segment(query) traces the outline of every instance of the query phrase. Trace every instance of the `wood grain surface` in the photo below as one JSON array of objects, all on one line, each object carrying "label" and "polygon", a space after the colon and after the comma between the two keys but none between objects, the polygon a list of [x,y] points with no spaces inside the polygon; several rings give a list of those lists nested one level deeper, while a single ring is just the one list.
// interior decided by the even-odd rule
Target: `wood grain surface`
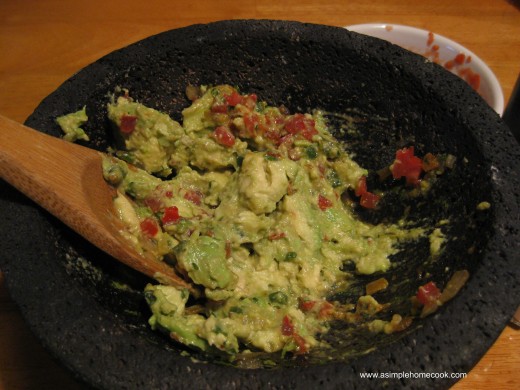
[{"label": "wood grain surface", "polygon": [[[189,2],[177,0],[102,0],[77,1],[57,0],[0,0],[0,114],[20,122],[24,121],[41,100],[81,68],[114,50],[162,31],[194,24],[226,19],[283,19],[342,26],[361,23],[382,22],[415,26],[452,38],[480,56],[490,67],[500,82],[507,102],[520,70],[520,6],[518,0],[438,0],[311,1],[307,0],[230,0]],[[0,390],[43,389],[84,389],[81,385],[45,351],[25,323],[17,307],[10,297],[0,272]],[[455,384],[454,389],[520,389],[520,332],[508,325],[494,345],[464,379]]]}]

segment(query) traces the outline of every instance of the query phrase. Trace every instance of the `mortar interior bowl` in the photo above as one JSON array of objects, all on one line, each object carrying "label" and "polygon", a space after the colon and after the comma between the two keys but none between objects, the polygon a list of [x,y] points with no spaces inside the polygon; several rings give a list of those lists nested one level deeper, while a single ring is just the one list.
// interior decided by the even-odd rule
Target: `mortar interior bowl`
[{"label": "mortar interior bowl", "polygon": [[[426,261],[425,242],[408,248],[385,276],[401,283],[392,283],[384,297],[403,302],[430,278],[443,287],[455,270],[467,269],[471,277],[459,294],[432,316],[415,321],[409,330],[400,334],[342,339],[341,329],[334,333],[335,349],[325,356],[318,354],[295,360],[279,361],[276,367],[247,370],[214,361],[203,354],[192,353],[150,329],[142,292],[147,280],[108,257],[3,182],[0,196],[2,248],[0,263],[9,289],[27,321],[47,349],[81,381],[98,388],[112,389],[149,388],[253,388],[379,387],[380,383],[359,378],[361,372],[468,372],[498,336],[519,303],[510,291],[519,281],[519,268],[517,264],[519,233],[518,191],[520,150],[497,114],[467,84],[440,66],[388,42],[335,27],[286,21],[234,20],[186,27],[161,33],[107,55],[77,73],[41,102],[25,124],[55,136],[61,135],[54,118],[86,106],[89,119],[85,129],[91,140],[85,145],[103,151],[113,142],[106,118],[107,95],[119,87],[128,88],[138,101],[169,114],[178,121],[187,101],[184,92],[187,85],[231,84],[256,94],[273,105],[283,104],[292,111],[305,112],[317,108],[336,113],[349,113],[356,125],[355,136],[346,137],[345,146],[362,166],[374,171],[389,164],[398,149],[413,144],[418,153],[450,153],[458,158],[454,170],[441,178],[424,199],[405,205],[389,202],[377,212],[362,216],[373,223],[401,218],[407,206],[415,222],[448,220],[446,247],[436,262]],[[448,387],[455,379],[403,379],[388,386],[431,388]],[[477,211],[477,205],[484,201],[492,205],[487,211]],[[370,278],[360,281],[359,290]]]}]

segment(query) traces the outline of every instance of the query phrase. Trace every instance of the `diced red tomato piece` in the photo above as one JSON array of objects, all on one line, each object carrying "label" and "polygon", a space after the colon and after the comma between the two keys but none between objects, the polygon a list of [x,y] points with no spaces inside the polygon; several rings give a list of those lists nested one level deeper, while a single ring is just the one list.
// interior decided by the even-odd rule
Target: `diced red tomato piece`
[{"label": "diced red tomato piece", "polygon": [[171,206],[166,208],[165,209],[163,215],[161,219],[162,223],[166,225],[166,224],[177,223],[181,219],[178,208],[175,206]]},{"label": "diced red tomato piece", "polygon": [[392,172],[394,179],[405,177],[407,184],[414,185],[418,183],[419,179],[422,169],[422,160],[414,155],[414,147],[413,146],[401,149],[396,152],[396,157],[392,166]]},{"label": "diced red tomato piece", "polygon": [[307,352],[308,350],[303,337],[296,333],[294,333],[293,336],[293,338],[297,346],[297,353],[299,354],[303,354]]},{"label": "diced red tomato piece", "polygon": [[154,213],[158,212],[161,208],[162,207],[162,203],[160,199],[155,197],[150,197],[152,198],[148,198],[144,199],[144,201],[145,205],[149,207]]},{"label": "diced red tomato piece", "polygon": [[230,94],[232,95],[224,95],[224,99],[225,99],[228,105],[234,107],[239,104],[243,101],[243,97],[236,91],[234,91]]},{"label": "diced red tomato piece", "polygon": [[299,305],[299,309],[305,312],[311,311],[313,309],[317,302],[315,301],[306,301],[300,300]]},{"label": "diced red tomato piece", "polygon": [[325,197],[320,194],[318,198],[318,205],[321,210],[324,211],[329,208],[333,206],[333,205],[332,201]]},{"label": "diced red tomato piece", "polygon": [[231,132],[228,127],[224,126],[220,126],[215,129],[213,136],[219,144],[224,146],[227,147],[232,147],[235,143],[235,137]]},{"label": "diced red tomato piece", "polygon": [[366,208],[371,209],[375,208],[381,197],[377,195],[368,191],[367,189],[366,176],[362,176],[359,180],[357,186],[355,190],[355,195],[360,197],[360,205]]},{"label": "diced red tomato piece", "polygon": [[430,281],[424,285],[419,288],[416,296],[418,300],[421,304],[426,305],[437,300],[441,296],[441,292],[434,282]]},{"label": "diced red tomato piece", "polygon": [[312,140],[313,136],[317,134],[319,134],[318,133],[314,126],[314,121],[312,121],[312,127],[306,127],[301,133],[301,134],[304,138],[308,140]]},{"label": "diced red tomato piece", "polygon": [[282,334],[285,336],[292,336],[296,344],[297,348],[297,353],[302,354],[308,351],[304,338],[299,335],[299,334],[295,332],[294,326],[289,316],[285,315],[283,319],[282,324]]},{"label": "diced red tomato piece", "polygon": [[464,63],[466,58],[465,54],[461,53],[460,53],[456,55],[454,59],[455,62],[460,65]]},{"label": "diced red tomato piece", "polygon": [[367,191],[362,195],[361,196],[360,200],[360,204],[362,207],[370,209],[374,209],[377,205],[381,197],[373,193]]},{"label": "diced red tomato piece", "polygon": [[187,200],[197,205],[201,205],[203,194],[198,191],[193,190],[189,190],[185,193],[184,198]]},{"label": "diced red tomato piece", "polygon": [[448,70],[452,70],[455,65],[455,64],[454,60],[451,60],[447,61],[444,65],[444,67]]},{"label": "diced red tomato piece", "polygon": [[285,315],[282,322],[282,334],[286,336],[290,336],[294,334],[294,326],[289,316]]},{"label": "diced red tomato piece", "polygon": [[271,233],[268,237],[269,240],[276,240],[281,239],[286,237],[286,234],[283,232],[277,232],[275,233]]},{"label": "diced red tomato piece", "polygon": [[436,156],[431,153],[427,153],[424,157],[422,161],[422,169],[426,172],[436,169],[440,166],[440,164]]},{"label": "diced red tomato piece", "polygon": [[466,77],[466,80],[469,84],[471,86],[476,90],[478,90],[480,86],[481,80],[481,79],[480,75],[476,73],[472,73]]},{"label": "diced red tomato piece", "polygon": [[247,114],[243,116],[244,124],[248,133],[249,136],[252,137],[256,134],[256,128],[258,124],[258,118],[256,114]]},{"label": "diced red tomato piece", "polygon": [[135,129],[137,122],[137,116],[129,115],[124,114],[121,118],[120,127],[120,129],[121,133],[126,134],[131,134]]},{"label": "diced red tomato piece", "polygon": [[283,142],[282,141],[280,134],[277,130],[273,130],[269,129],[264,133],[266,138],[272,141],[273,141],[274,144],[279,145]]},{"label": "diced red tomato piece", "polygon": [[278,144],[279,145],[285,145],[288,147],[292,145],[294,141],[294,136],[290,134],[287,134],[279,139]]},{"label": "diced red tomato piece", "polygon": [[318,315],[319,318],[324,318],[329,316],[332,312],[334,307],[331,303],[327,301],[323,301],[320,307]]},{"label": "diced red tomato piece", "polygon": [[211,107],[211,112],[219,114],[222,114],[227,113],[228,109],[228,104],[224,103],[214,103]]},{"label": "diced red tomato piece", "polygon": [[355,191],[355,195],[357,196],[361,196],[367,192],[367,189],[366,176],[362,176],[358,181]]},{"label": "diced red tomato piece", "polygon": [[291,117],[288,118],[285,124],[285,128],[289,133],[293,134],[297,134],[303,130],[304,130],[305,126],[305,121],[304,123],[305,116],[302,114],[296,114]]},{"label": "diced red tomato piece", "polygon": [[315,123],[313,119],[309,118],[302,114],[296,114],[286,120],[285,127],[286,131],[291,134],[301,134],[305,139],[311,140],[314,135],[319,134],[315,128]]},{"label": "diced red tomato piece", "polygon": [[159,227],[156,221],[152,218],[145,218],[140,224],[141,231],[147,236],[150,237],[154,237],[159,231]]},{"label": "diced red tomato piece", "polygon": [[432,32],[428,32],[428,36],[427,45],[430,46],[434,41],[435,37],[433,33]]},{"label": "diced red tomato piece", "polygon": [[255,94],[250,94],[245,96],[244,96],[241,103],[242,104],[248,108],[249,110],[253,110],[255,108],[257,101],[257,95]]},{"label": "diced red tomato piece", "polygon": [[278,114],[270,112],[265,115],[266,124],[269,126],[273,126],[276,125],[280,126],[284,124],[285,121],[283,115]]},{"label": "diced red tomato piece", "polygon": [[[261,123],[263,122],[259,121],[257,127],[256,125],[257,134],[259,134],[263,135],[269,132],[270,132],[274,131],[266,124],[268,123]],[[264,119],[264,122],[265,122],[265,117],[261,119]]]}]

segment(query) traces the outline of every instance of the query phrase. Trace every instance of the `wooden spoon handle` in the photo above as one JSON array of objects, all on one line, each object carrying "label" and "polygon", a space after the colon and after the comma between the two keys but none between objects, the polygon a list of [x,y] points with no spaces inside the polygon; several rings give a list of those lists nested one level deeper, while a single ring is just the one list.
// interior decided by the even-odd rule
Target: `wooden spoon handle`
[{"label": "wooden spoon handle", "polygon": [[190,284],[176,274],[173,269],[164,263],[137,253],[120,234],[122,226],[114,212],[113,202],[114,190],[104,181],[101,165],[101,153],[94,150],[59,139],[31,129],[0,115],[0,177],[15,187],[99,248],[131,267],[142,273],[165,283],[188,289],[198,296],[198,291]]},{"label": "wooden spoon handle", "polygon": [[56,216],[74,227],[78,225],[73,218],[82,218],[81,214],[84,209],[81,180],[77,177],[88,167],[98,165],[99,171],[99,157],[95,151],[73,144],[63,146],[64,141],[30,129],[6,118],[0,116],[0,176],[12,185]]}]

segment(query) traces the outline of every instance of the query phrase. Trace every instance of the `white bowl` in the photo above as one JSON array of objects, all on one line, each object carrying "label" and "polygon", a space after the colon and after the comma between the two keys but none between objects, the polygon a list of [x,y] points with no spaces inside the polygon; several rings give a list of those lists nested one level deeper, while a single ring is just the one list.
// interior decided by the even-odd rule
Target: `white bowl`
[{"label": "white bowl", "polygon": [[502,115],[504,108],[504,98],[502,89],[496,77],[489,67],[474,53],[461,45],[445,37],[429,31],[403,25],[379,23],[345,26],[348,30],[386,40],[423,56],[441,65],[468,82],[498,114]]}]

